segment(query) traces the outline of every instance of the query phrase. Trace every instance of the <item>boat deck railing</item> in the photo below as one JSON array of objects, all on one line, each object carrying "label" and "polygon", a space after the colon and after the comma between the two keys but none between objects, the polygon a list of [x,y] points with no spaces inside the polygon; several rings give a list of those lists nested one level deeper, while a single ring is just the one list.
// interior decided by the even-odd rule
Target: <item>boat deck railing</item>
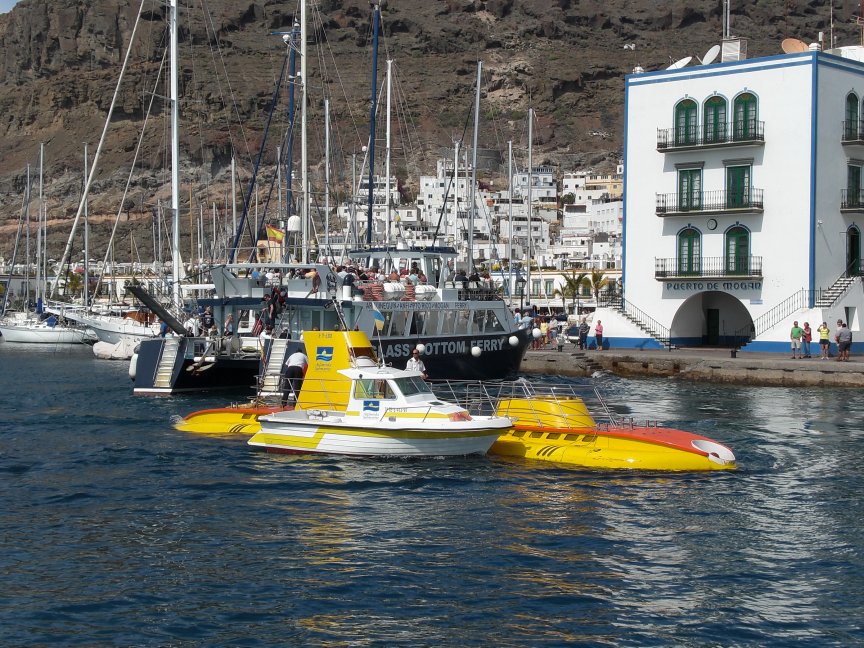
[{"label": "boat deck railing", "polygon": [[508,416],[537,421],[550,414],[565,417],[573,417],[573,412],[567,408],[575,401],[581,401],[592,416],[598,419],[597,424],[617,425],[618,421],[595,386],[563,383],[533,383],[523,380],[494,382],[460,381],[445,380],[434,382],[433,391],[442,400],[458,404],[474,415],[493,415],[500,404],[510,400],[507,408]]}]

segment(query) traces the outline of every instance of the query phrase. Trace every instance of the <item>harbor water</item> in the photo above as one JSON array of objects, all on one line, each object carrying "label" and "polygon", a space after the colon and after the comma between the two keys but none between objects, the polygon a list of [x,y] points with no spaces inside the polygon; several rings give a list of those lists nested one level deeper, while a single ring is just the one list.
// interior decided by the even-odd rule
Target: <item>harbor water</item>
[{"label": "harbor water", "polygon": [[761,388],[689,383],[667,379],[629,380],[603,375],[596,379],[619,415],[656,420],[710,437],[733,448],[740,462],[738,471],[701,474],[599,472],[488,457],[416,461],[274,456],[252,450],[242,437],[210,437],[178,432],[170,426],[170,416],[225,403],[229,396],[132,397],[127,363],[95,360],[90,348],[27,350],[0,343],[0,490],[2,497],[0,644],[7,646],[269,646],[274,645],[431,646],[864,646],[864,548],[861,458],[864,454],[864,404],[859,390]]}]

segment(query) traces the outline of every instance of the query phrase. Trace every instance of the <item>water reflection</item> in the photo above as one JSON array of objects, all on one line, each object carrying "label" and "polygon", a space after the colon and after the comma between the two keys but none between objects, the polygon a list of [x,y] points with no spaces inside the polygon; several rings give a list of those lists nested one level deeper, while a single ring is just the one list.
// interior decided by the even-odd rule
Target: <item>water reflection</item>
[{"label": "water reflection", "polygon": [[69,636],[125,645],[393,645],[676,645],[854,645],[862,635],[864,481],[858,459],[864,449],[864,405],[853,391],[756,388],[602,377],[604,394],[623,412],[715,438],[735,449],[741,467],[735,472],[688,474],[613,473],[483,457],[460,460],[386,461],[270,455],[251,450],[242,438],[212,438],[178,432],[169,426],[169,416],[224,403],[218,395],[146,400],[132,397],[122,364],[3,353],[0,472],[6,497],[3,518],[4,592],[10,603],[0,613],[5,640],[14,646],[67,642]]}]

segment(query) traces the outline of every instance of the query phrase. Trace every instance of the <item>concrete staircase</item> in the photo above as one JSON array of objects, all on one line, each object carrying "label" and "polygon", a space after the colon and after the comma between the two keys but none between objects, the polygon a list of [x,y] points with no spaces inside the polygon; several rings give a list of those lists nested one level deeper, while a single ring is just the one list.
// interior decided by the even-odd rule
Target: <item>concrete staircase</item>
[{"label": "concrete staircase", "polygon": [[669,350],[676,348],[671,342],[671,335],[669,329],[661,325],[652,318],[631,303],[620,297],[615,296],[603,305],[614,308],[616,311],[636,326],[650,337],[656,340]]},{"label": "concrete staircase", "polygon": [[835,304],[852,286],[856,282],[860,280],[860,276],[855,275],[851,276],[842,276],[837,279],[832,286],[822,292],[819,298],[814,305],[817,308],[829,308]]}]

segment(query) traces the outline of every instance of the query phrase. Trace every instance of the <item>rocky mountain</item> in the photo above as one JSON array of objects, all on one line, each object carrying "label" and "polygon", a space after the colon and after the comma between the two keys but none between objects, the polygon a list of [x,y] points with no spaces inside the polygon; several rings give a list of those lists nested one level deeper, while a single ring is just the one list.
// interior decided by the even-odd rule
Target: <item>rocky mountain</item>
[{"label": "rocky mountain", "polygon": [[[568,170],[589,166],[602,170],[611,167],[621,155],[624,77],[637,64],[648,70],[661,69],[683,56],[700,56],[722,38],[724,0],[390,0],[383,6],[378,84],[384,80],[386,58],[394,61],[393,115],[395,171],[410,189],[420,173],[433,173],[435,159],[458,138],[470,146],[477,60],[483,61],[480,147],[505,153],[511,139],[520,165],[527,163],[527,108],[535,109],[534,161]],[[167,200],[166,69],[161,67],[165,48],[167,3],[161,0],[23,0],[0,20],[0,253],[9,259],[25,194],[28,163],[35,178],[40,141],[45,144],[44,192],[49,224],[49,253],[59,258],[79,203],[83,172],[83,145],[87,141],[92,161],[116,88],[117,100],[91,192],[94,250],[104,245],[117,213],[123,216],[114,257],[152,256],[151,214],[158,199]],[[278,0],[179,0],[184,211],[225,207],[231,154],[235,150],[242,180],[248,181],[258,153],[287,46],[273,32],[290,30],[298,3]],[[325,89],[330,99],[334,187],[351,178],[351,158],[367,141],[371,68],[371,8],[365,0],[310,0],[308,11],[313,43],[308,48],[312,182],[322,184],[322,97]],[[813,43],[820,32],[840,44],[859,43],[860,31],[854,20],[860,3],[846,0],[731,0],[731,32],[748,40],[749,58],[780,53],[779,41],[789,36]],[[265,188],[272,177],[276,145],[286,131],[284,92],[265,155]],[[142,11],[123,84],[116,84],[141,6]],[[140,151],[125,203],[121,200],[140,139]],[[40,209],[34,195],[29,208],[34,215]],[[383,129],[379,128],[376,147],[383,148]]]}]

